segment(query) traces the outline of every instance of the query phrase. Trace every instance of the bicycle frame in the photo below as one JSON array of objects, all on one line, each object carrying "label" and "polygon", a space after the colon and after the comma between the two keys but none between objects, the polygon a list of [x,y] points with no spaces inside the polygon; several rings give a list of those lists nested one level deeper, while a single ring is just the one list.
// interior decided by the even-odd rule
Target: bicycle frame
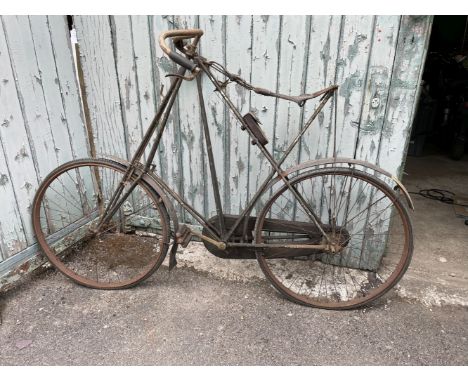
[{"label": "bicycle frame", "polygon": [[[281,167],[282,164],[297,144],[339,86],[331,86],[316,92],[315,96],[322,96],[320,103],[290,144],[279,161],[275,160],[272,154],[259,142],[239,111],[228,97],[220,82],[215,78],[207,65],[208,61],[204,58],[197,55],[194,59],[201,70],[191,77],[184,77],[186,69],[182,67],[173,76],[169,90],[163,98],[154,118],[150,124],[128,167],[119,185],[110,200],[101,218],[97,229],[109,221],[136,186],[143,176],[152,170],[154,158],[166,127],[169,115],[183,80],[191,80],[196,78],[203,129],[214,196],[219,225],[219,228],[209,221],[161,179],[160,184],[161,188],[171,196],[207,230],[215,241],[228,243],[237,228],[244,220],[243,233],[244,238],[246,234],[248,218],[251,211],[260,197],[264,193],[272,179],[277,175],[291,191],[297,200],[304,208],[309,217],[329,243],[331,242],[323,228],[323,223],[290,182],[288,177]],[[228,231],[225,227],[221,199],[218,185],[210,134],[203,95],[200,76],[203,72],[207,76],[237,119],[256,144],[273,168],[267,177],[232,225]],[[141,157],[158,127],[155,139],[142,170],[136,178],[130,182],[129,181],[137,169],[141,169]],[[234,246],[254,247],[253,243],[230,243]],[[122,195],[124,188],[127,183],[131,183],[126,192]]]}]

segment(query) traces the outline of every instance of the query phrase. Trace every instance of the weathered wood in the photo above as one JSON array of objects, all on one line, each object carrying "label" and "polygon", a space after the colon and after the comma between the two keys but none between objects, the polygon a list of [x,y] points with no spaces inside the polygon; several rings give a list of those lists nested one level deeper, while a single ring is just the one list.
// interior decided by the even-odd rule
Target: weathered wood
[{"label": "weathered wood", "polygon": [[[7,161],[5,156],[3,147],[0,147],[0,204],[2,207],[2,212],[0,215],[0,238],[1,256],[0,261],[18,252],[26,247],[26,239],[20,214],[17,203],[15,199],[15,194],[11,179],[11,174],[7,165]],[[0,104],[3,105],[0,95]],[[1,88],[1,92],[5,91]]]},{"label": "weathered wood", "polygon": [[[157,16],[104,17],[100,16],[76,16],[75,20],[80,44],[86,88],[97,155],[107,154],[125,157],[133,153],[170,82],[165,74],[174,73],[177,66],[164,55],[156,40],[161,31],[178,27],[198,26],[205,31],[200,44],[201,55],[219,62],[255,85],[289,94],[308,93],[335,83],[340,86],[336,102],[332,100],[322,112],[284,166],[309,159],[331,156],[334,150],[334,129],[336,125],[337,154],[375,162],[392,173],[401,174],[432,22],[428,16]],[[0,36],[0,162],[0,202],[6,208],[0,219],[0,257],[5,258],[31,247],[34,241],[30,224],[30,204],[38,182],[53,168],[69,159],[88,156],[90,151],[86,136],[65,17],[60,16],[2,16],[2,32]],[[195,83],[186,82],[175,105],[155,163],[164,179],[199,210],[210,216],[214,214],[215,206],[203,148],[199,111],[196,101]],[[204,77],[203,85],[220,189],[225,211],[237,213],[262,182],[270,167],[237,124],[208,80]],[[314,109],[316,100],[308,101],[303,109],[287,101],[251,94],[235,85],[228,85],[228,92],[243,114],[250,110],[256,113],[270,142],[267,146],[277,157]],[[312,203],[324,203],[323,194],[329,185],[317,184],[308,190]],[[385,215],[379,222],[372,220],[372,210],[368,220],[376,230],[385,231]],[[76,186],[82,193],[92,191],[91,185]],[[353,204],[358,195],[349,195],[348,206]],[[73,184],[63,184],[63,190],[71,189]],[[302,211],[292,208],[297,217]],[[182,221],[189,217],[181,214]]]},{"label": "weathered wood", "polygon": [[[397,41],[400,16],[377,16],[373,33],[372,49],[367,72],[367,82],[365,86],[365,94],[361,109],[361,114],[359,128],[359,135],[356,144],[355,158],[375,163],[378,155],[378,144],[382,131],[390,85]],[[377,243],[364,245],[358,258],[360,263],[353,265],[370,269],[376,269],[385,248],[380,241]],[[362,219],[362,223],[355,230],[364,230],[364,227],[371,225],[374,233],[386,232],[388,224],[381,225],[376,230],[377,222],[373,215],[385,208],[384,203],[378,203],[369,211],[367,219]],[[371,204],[382,195],[369,194],[362,204]],[[361,243],[366,239],[363,234]],[[387,216],[384,212],[383,219]]]},{"label": "weathered wood", "polygon": [[78,83],[72,51],[67,22],[65,16],[47,16],[49,30],[53,51],[53,57],[57,74],[57,79],[62,99],[64,113],[64,118],[66,119],[73,158],[82,158],[90,155],[89,145],[84,124],[84,116],[82,111]]},{"label": "weathered wood", "polygon": [[391,77],[396,49],[400,18],[399,16],[377,16],[373,34],[372,49],[367,72],[367,81],[365,85],[365,94],[361,109],[361,114],[359,128],[359,134],[354,158],[368,161],[372,163],[376,162],[378,153],[379,139],[382,131],[391,81]]},{"label": "weathered wood", "polygon": [[[229,165],[228,174],[230,181],[230,193],[232,196],[228,210],[234,214],[239,214],[246,205],[248,201],[249,178],[248,174],[249,170],[249,152],[255,150],[250,148],[250,142],[248,132],[240,130],[240,123],[233,113],[229,111],[226,127],[226,134],[229,134]],[[252,26],[252,18],[249,16],[226,16],[226,36],[239,36],[235,39],[227,38],[225,43],[226,49],[226,60],[234,70],[233,72],[251,82],[251,73],[252,37],[251,33],[244,33],[251,30]],[[250,110],[250,93],[244,88],[236,84],[228,85],[227,94],[243,116]]]},{"label": "weathered wood", "polygon": [[[280,54],[278,66],[278,82],[277,91],[282,94],[295,95],[304,94],[305,79],[307,75],[307,56],[309,44],[310,30],[310,17],[302,16],[283,16],[282,19],[280,39]],[[274,157],[278,160],[283,156],[290,143],[292,138],[296,136],[301,129],[301,125],[303,109],[295,103],[278,99],[276,105],[276,115],[274,132],[273,151]],[[294,203],[290,203],[284,198],[279,200],[272,208],[273,212],[277,209],[291,219],[294,219],[296,206]],[[288,156],[282,166],[285,169],[297,164],[299,155],[300,145],[297,145]]]},{"label": "weathered wood", "polygon": [[[364,94],[364,90],[370,54],[375,17],[367,16],[346,16],[343,22],[338,55],[336,83],[340,86],[338,92],[336,100],[335,116],[336,124],[336,152],[339,156],[350,157],[354,156],[356,141],[358,135],[361,106]],[[328,156],[332,156],[334,152],[333,142],[329,141]],[[332,133],[330,139],[334,139]]]},{"label": "weathered wood", "polygon": [[[306,93],[311,93],[315,90],[337,84],[336,74],[337,68],[337,58],[342,20],[345,17],[339,16],[313,16],[311,22],[311,32],[307,62],[308,67],[306,81]],[[316,120],[303,137],[302,142],[300,156],[301,161],[325,158],[327,154],[329,142],[335,120],[334,106],[336,99],[334,96],[321,112]],[[313,113],[317,104],[316,100],[312,100],[307,102],[304,108],[304,121],[306,121]]]},{"label": "weathered wood", "polygon": [[[310,26],[310,17],[300,16],[283,16],[281,28],[280,43],[281,48],[280,52],[278,74],[278,92],[283,94],[294,95],[299,95],[304,93],[305,80],[307,72],[307,63],[306,59],[308,50]],[[282,157],[292,138],[297,135],[301,127],[301,123],[302,109],[295,103],[282,100],[278,100],[277,105],[277,115],[275,123],[274,152],[275,159],[278,159]],[[298,153],[299,147],[296,147],[289,155],[283,165],[284,169],[298,163]]]},{"label": "weathered wood", "polygon": [[[251,76],[253,84],[259,87],[266,88],[276,91],[278,88],[278,65],[280,53],[280,29],[282,16],[253,16],[252,45],[252,63]],[[272,97],[264,97],[254,93],[251,96],[251,109],[257,116],[262,124],[262,128],[269,142],[268,147],[269,151],[273,147],[274,137],[274,131],[276,115],[276,99]],[[271,169],[271,166],[258,148],[251,148],[250,153],[249,197],[252,197],[264,181]],[[262,204],[266,202],[266,198],[262,198],[257,204],[253,214],[259,214]]]},{"label": "weathered wood", "polygon": [[[47,157],[45,161],[39,160],[39,163],[49,162],[41,174],[41,179],[55,167],[73,159],[68,123],[65,113],[56,66],[50,64],[54,62],[54,52],[52,46],[47,18],[42,16],[29,16],[29,26],[31,30],[32,44],[31,57],[28,57],[28,66],[34,73],[37,69],[40,79],[40,88],[35,99],[25,102],[25,110],[31,109],[35,106],[44,107],[46,119],[39,119],[42,123],[34,128],[32,135],[35,147],[40,147],[35,151],[39,158]],[[58,229],[58,224],[64,224],[82,213],[82,202],[78,193],[76,176],[62,178],[55,186],[53,191],[66,195],[67,200],[63,199],[63,211],[67,211],[68,216],[65,222],[63,216],[50,206],[47,212],[50,216],[49,226]],[[44,142],[44,147],[38,145],[40,137],[49,133],[46,126],[50,129],[50,139]],[[43,105],[36,101],[42,92]],[[19,82],[25,93],[31,90]],[[31,46],[23,46],[25,50],[31,49]],[[28,120],[31,126],[37,122]],[[21,67],[19,62],[17,67]]]},{"label": "weathered wood", "polygon": [[[253,17],[249,26],[249,17],[200,16],[197,24],[206,32],[201,41],[201,54],[225,64],[232,72],[241,69],[243,77],[259,85],[292,94],[307,92],[335,83],[341,86],[336,101],[327,106],[301,143],[300,151],[294,151],[287,165],[302,160],[332,155],[334,150],[334,125],[337,131],[337,154],[362,157],[375,143],[361,126],[381,123],[382,112],[386,110],[383,98],[377,111],[373,109],[371,93],[377,91],[385,99],[392,67],[399,16],[375,16]],[[204,88],[208,105],[208,118],[214,132],[213,140],[220,184],[225,206],[236,210],[245,203],[243,189],[247,187],[250,196],[261,180],[265,165],[251,147],[239,143],[238,139],[245,139],[230,127],[233,121],[216,94],[211,92],[212,86],[204,78]],[[206,163],[198,158],[203,149],[202,145],[187,145],[192,141],[191,134],[185,126],[199,126],[199,119],[194,113],[190,100],[185,110],[179,99],[174,117],[177,126],[182,126],[183,133],[174,132],[170,138],[177,161],[165,159],[161,161],[163,175],[167,171],[181,190],[191,195],[200,195],[202,181],[195,178],[192,170],[183,172],[182,165],[187,158],[199,170],[197,174],[206,174]],[[314,102],[309,102],[303,111],[293,104],[269,98],[250,96],[252,100],[251,107],[265,122],[263,127],[267,134],[273,135],[270,125],[276,126],[276,136],[271,136],[276,156],[282,151],[292,135],[313,110]],[[155,16],[148,30],[145,25],[146,18],[132,18],[132,30],[139,29],[142,42],[146,29],[157,36],[158,30],[180,27],[197,19],[184,16]],[[208,205],[199,206],[210,213],[215,208],[209,185],[203,180],[204,194],[207,198]],[[242,106],[246,104],[245,96],[233,87],[228,87],[229,94]],[[156,83],[161,83],[160,69],[162,65],[157,65],[152,77]],[[249,178],[242,169],[246,168],[245,159],[253,174]],[[245,50],[252,39],[251,59]],[[372,44],[376,44],[376,55],[370,56]],[[171,166],[181,166],[181,172],[172,170]],[[168,61],[166,67],[173,69],[173,64]],[[186,83],[182,88],[190,89],[190,83]],[[162,53],[158,60],[167,61]],[[177,176],[184,173],[183,180]],[[187,119],[179,122],[181,116]],[[191,154],[191,149],[198,154]],[[160,51],[156,45],[155,52]]]},{"label": "weathered wood", "polygon": [[[198,94],[196,81],[191,81],[186,83],[179,89],[179,97],[177,105],[177,110],[174,110],[178,115],[180,130],[180,148],[182,156],[182,172],[183,191],[182,195],[198,212],[205,213],[205,179],[206,167],[204,161],[204,156],[202,130],[200,120],[200,108],[198,100]],[[198,27],[198,16],[174,16],[174,23],[176,28],[185,29],[192,29]],[[193,224],[196,221],[188,214],[186,214],[186,221]]]},{"label": "weathered wood", "polygon": [[[394,55],[396,39],[394,33],[398,31],[399,18],[386,16],[375,17],[372,21],[371,29],[365,35],[361,32],[355,36],[354,41],[368,41],[369,47],[366,51],[368,60],[364,76],[360,77],[353,72],[353,79],[363,84],[357,89],[350,87],[349,102],[352,102],[353,93],[357,93],[354,98],[359,97],[359,108],[353,108],[354,112],[350,121],[354,128],[348,128],[349,134],[357,134],[353,139],[347,137],[355,146],[345,145],[346,156],[355,156],[371,162],[375,161],[375,148],[372,135],[373,129],[377,129],[377,134],[380,135],[379,119],[383,120],[383,109],[379,107],[380,97],[386,100],[393,62],[389,57]],[[339,216],[343,218],[346,213],[350,216],[354,216],[373,202],[375,195],[369,189],[363,190],[348,184],[348,203]],[[350,250],[348,256],[342,262],[354,267],[360,267],[372,269],[370,254],[372,251],[374,259],[381,256],[370,248],[364,250],[358,249],[364,237],[360,236],[360,242],[357,238],[353,250]],[[368,220],[364,217],[353,224],[352,232],[356,234],[364,232]],[[350,47],[350,53],[354,54],[355,44]],[[343,145],[337,144],[340,153],[343,149]],[[344,186],[337,183],[337,187]],[[365,157],[361,158],[364,152]],[[337,133],[337,138],[341,136]]]},{"label": "weathered wood", "polygon": [[[39,67],[29,19],[28,17],[12,16],[3,18],[5,33],[8,43],[13,68],[24,117],[31,144],[34,148],[33,157],[37,165],[39,179],[44,177],[59,164],[58,154],[60,150],[56,150],[55,141],[50,123],[50,116],[46,104],[43,84],[43,74]],[[51,77],[49,72],[44,74],[46,80]],[[38,156],[44,160],[37,160]]]},{"label": "weathered wood", "polygon": [[[12,185],[18,210],[26,240],[20,234],[16,240],[12,239],[6,244],[10,249],[10,255],[34,243],[32,229],[30,225],[30,207],[38,181],[37,176],[37,167],[33,160],[33,152],[30,146],[30,141],[21,104],[25,97],[17,87],[15,79],[17,75],[13,70],[11,55],[15,53],[7,46],[5,21],[12,22],[13,16],[2,16],[2,23],[3,31],[0,35],[0,67],[2,91],[0,93],[0,118],[1,122],[0,131],[1,140],[8,170],[5,174],[9,179]],[[16,227],[20,227],[19,222],[16,222]]]},{"label": "weathered wood", "polygon": [[[227,111],[218,94],[214,90],[214,86],[205,75],[202,82],[207,114],[208,124],[210,129],[216,170],[218,177],[218,183],[224,210],[229,209],[231,197],[229,190],[229,176],[226,176],[229,163],[228,151],[229,145],[227,139],[229,137],[226,133],[226,115]],[[205,33],[200,42],[200,51],[203,56],[225,65],[225,49],[224,45],[225,37],[225,24],[224,17],[220,16],[200,16],[199,21],[199,26]],[[211,181],[208,181],[208,190],[207,194],[208,202],[208,212],[210,217],[216,213],[214,197],[211,187]]]},{"label": "weathered wood", "polygon": [[119,88],[120,102],[122,106],[122,115],[124,126],[124,131],[127,137],[128,152],[130,158],[134,155],[142,139],[142,124],[140,116],[140,102],[138,88],[138,78],[136,74],[136,61],[134,51],[134,42],[132,36],[132,28],[130,16],[110,16],[112,29],[113,51],[117,74]]},{"label": "weathered wood", "polygon": [[[153,67],[154,65],[152,53],[155,48],[150,27],[150,18],[147,16],[130,16],[133,40],[134,70],[137,81],[137,89],[139,112],[143,135],[145,133],[155,114],[157,102],[156,97],[157,84],[155,83]],[[160,168],[159,156],[157,156],[153,162]],[[150,147],[145,153],[148,154]]]},{"label": "weathered wood", "polygon": [[401,177],[415,109],[418,93],[418,88],[422,74],[429,41],[429,37],[432,24],[432,16],[402,16],[394,65],[381,138],[379,144],[379,151],[377,163],[384,169]]},{"label": "weathered wood", "polygon": [[[167,123],[166,129],[161,141],[160,150],[160,167],[159,172],[168,184],[181,195],[183,195],[182,180],[182,169],[180,143],[180,136],[178,114],[175,110],[177,110],[177,100]],[[150,36],[151,45],[156,47],[153,53],[153,59],[155,71],[154,76],[157,105],[159,105],[170,86],[170,78],[165,76],[176,72],[176,65],[164,54],[157,41],[157,37],[164,31],[172,28],[173,22],[173,17],[165,15],[159,16],[152,16],[151,24],[152,26],[152,32]],[[181,207],[177,205],[179,216],[184,217]]]},{"label": "weathered wood", "polygon": [[[23,258],[23,253],[33,256],[34,239],[31,224],[31,203],[39,180],[46,176],[48,172],[62,163],[78,156],[86,156],[88,151],[85,135],[77,84],[65,17],[57,16],[2,16],[2,31],[0,35],[0,118],[2,122],[0,130],[1,147],[0,160],[1,193],[0,197],[3,208],[0,218],[0,253],[12,269],[18,265],[17,258]],[[58,187],[63,192],[70,190],[74,193],[78,192],[74,181],[69,179]],[[74,206],[66,205],[70,215],[74,213]]]},{"label": "weathered wood", "polygon": [[88,17],[84,16],[75,16],[75,22],[77,29],[77,35],[80,46],[81,59],[85,80],[87,96],[95,142],[98,155],[113,155],[127,159],[127,141],[122,119],[122,111],[114,55],[109,17],[105,16]]}]

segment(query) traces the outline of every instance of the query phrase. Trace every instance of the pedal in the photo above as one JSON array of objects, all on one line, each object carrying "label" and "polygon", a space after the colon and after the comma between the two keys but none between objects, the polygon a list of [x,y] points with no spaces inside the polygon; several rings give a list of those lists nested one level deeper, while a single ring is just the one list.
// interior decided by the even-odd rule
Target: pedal
[{"label": "pedal", "polygon": [[181,245],[184,248],[186,248],[191,240],[192,236],[192,232],[189,227],[185,225],[181,225],[179,230],[176,234],[177,243]]}]

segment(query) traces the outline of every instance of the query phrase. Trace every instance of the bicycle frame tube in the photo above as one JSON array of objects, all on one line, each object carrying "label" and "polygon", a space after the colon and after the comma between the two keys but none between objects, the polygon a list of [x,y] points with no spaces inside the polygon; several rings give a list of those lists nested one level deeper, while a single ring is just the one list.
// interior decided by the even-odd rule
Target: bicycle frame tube
[{"label": "bicycle frame tube", "polygon": [[[257,192],[241,213],[227,234],[222,238],[227,242],[241,222],[250,212],[260,196],[266,189],[268,184],[275,174],[277,173],[296,198],[310,218],[316,225],[327,240],[330,242],[328,236],[323,229],[321,221],[314,211],[309,207],[304,199],[290,183],[288,178],[284,175],[280,166],[284,161],[295,146],[329,99],[337,87],[331,87],[324,95],[321,102],[313,114],[301,130],[292,141],[282,158],[277,163],[269,151],[262,145],[257,142],[259,148],[270,163],[273,169]],[[238,110],[221,87],[216,79],[206,66],[203,58],[199,56],[197,60],[204,73],[207,75],[231,110],[236,117],[254,141],[258,141],[252,133],[249,127]]]},{"label": "bicycle frame tube", "polygon": [[[116,190],[110,199],[108,204],[100,220],[96,229],[99,229],[102,225],[107,223],[133,190],[145,172],[147,172],[154,158],[161,136],[164,131],[168,116],[174,102],[179,88],[182,82],[182,78],[176,78],[171,84],[167,94],[163,99],[156,114],[135,153],[126,172],[123,176]],[[143,154],[147,146],[165,111],[166,115],[161,126],[157,139],[159,139],[153,147],[149,156],[143,173],[133,181],[123,197],[120,197],[124,189],[125,185],[131,177]],[[178,73],[183,76],[185,69],[181,68]]]},{"label": "bicycle frame tube", "polygon": [[[224,215],[222,209],[208,125],[200,78],[196,78],[203,126],[212,183],[216,206],[216,210],[219,217],[219,229],[212,224],[201,214],[183,199],[178,193],[173,190],[160,178],[159,182],[164,191],[170,195],[208,231],[215,239],[228,242],[241,222],[248,216],[261,195],[265,192],[274,176],[278,174],[285,184],[304,208],[309,217],[328,240],[328,237],[324,231],[319,217],[309,207],[303,198],[289,181],[288,177],[280,167],[290,153],[328,101],[337,87],[333,86],[326,89],[320,103],[314,112],[293,140],[279,161],[275,161],[271,153],[262,144],[256,144],[272,166],[270,173],[227,232],[224,225]],[[167,124],[168,117],[183,80],[186,69],[181,68],[172,83],[170,88],[161,103],[155,116],[136,151],[125,174],[118,188],[112,197],[101,220],[103,223],[115,213],[144,174],[150,171],[151,166]],[[206,60],[200,56],[196,56],[197,63],[213,84],[236,118],[245,128],[252,139],[257,141],[242,116],[205,64]],[[121,197],[125,183],[130,179],[153,135],[157,127],[160,127],[145,163],[142,173],[131,183],[128,191]]]}]

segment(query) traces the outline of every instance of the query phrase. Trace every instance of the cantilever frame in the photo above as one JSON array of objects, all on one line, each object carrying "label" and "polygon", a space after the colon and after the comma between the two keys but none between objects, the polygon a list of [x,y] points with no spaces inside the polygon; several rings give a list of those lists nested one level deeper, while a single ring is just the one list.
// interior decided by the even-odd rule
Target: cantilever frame
[{"label": "cantilever frame", "polygon": [[[207,60],[200,56],[193,57],[199,68],[211,81],[236,118],[249,134],[273,168],[261,186],[242,211],[228,232],[224,224],[224,217],[217,179],[212,148],[200,78],[201,72],[197,76],[197,85],[201,110],[201,116],[216,207],[219,223],[218,228],[166,184],[161,178],[159,183],[162,189],[171,196],[205,228],[212,238],[220,242],[228,242],[244,219],[244,231],[246,230],[248,218],[255,204],[268,187],[275,174],[279,176],[290,190],[327,240],[328,236],[322,228],[322,223],[319,218],[289,181],[281,167],[282,164],[297,144],[338,87],[332,86],[321,90],[311,95],[305,95],[302,100],[288,99],[302,105],[304,100],[322,95],[321,101],[313,113],[292,141],[280,160],[276,161],[270,152],[259,142],[238,110],[229,98],[220,83],[214,76],[207,65]],[[182,66],[171,81],[171,86],[162,101],[148,129],[116,191],[112,197],[99,224],[105,224],[118,209],[143,175],[151,170],[153,161],[167,124],[168,117],[185,75],[186,69]],[[125,186],[136,169],[141,167],[140,161],[147,146],[158,128],[155,139],[140,176],[132,182],[126,192],[122,195]],[[267,92],[262,89],[256,92],[260,94]],[[276,93],[272,93],[263,95],[274,96]],[[288,98],[278,94],[279,98]],[[254,91],[260,88],[250,89]]]}]

